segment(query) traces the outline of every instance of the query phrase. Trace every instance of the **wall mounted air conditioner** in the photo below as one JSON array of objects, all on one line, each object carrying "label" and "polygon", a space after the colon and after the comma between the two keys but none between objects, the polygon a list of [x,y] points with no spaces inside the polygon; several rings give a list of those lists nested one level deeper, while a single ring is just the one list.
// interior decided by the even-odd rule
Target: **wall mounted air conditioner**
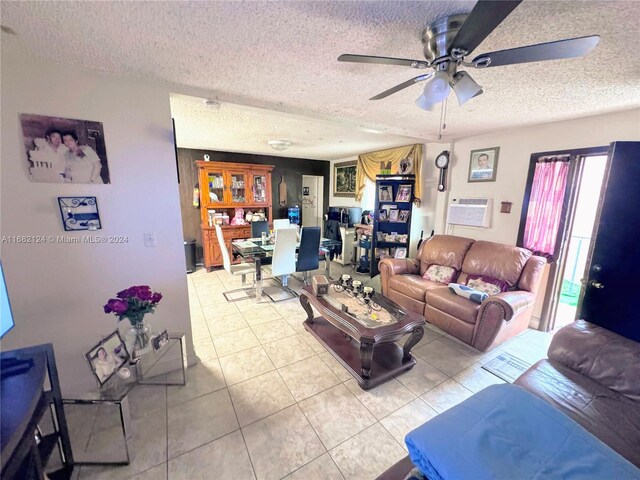
[{"label": "wall mounted air conditioner", "polygon": [[490,226],[493,201],[489,198],[453,198],[448,207],[448,216],[447,223],[451,225],[458,225],[489,228]]}]

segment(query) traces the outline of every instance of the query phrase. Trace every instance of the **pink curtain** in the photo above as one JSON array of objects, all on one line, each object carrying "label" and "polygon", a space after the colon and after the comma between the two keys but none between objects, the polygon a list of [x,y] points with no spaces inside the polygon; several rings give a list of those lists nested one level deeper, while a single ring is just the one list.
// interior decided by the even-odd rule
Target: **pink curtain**
[{"label": "pink curtain", "polygon": [[536,165],[527,214],[524,236],[523,246],[537,254],[553,256],[561,217],[562,209],[567,183],[567,177],[570,164],[568,156],[540,158]]}]

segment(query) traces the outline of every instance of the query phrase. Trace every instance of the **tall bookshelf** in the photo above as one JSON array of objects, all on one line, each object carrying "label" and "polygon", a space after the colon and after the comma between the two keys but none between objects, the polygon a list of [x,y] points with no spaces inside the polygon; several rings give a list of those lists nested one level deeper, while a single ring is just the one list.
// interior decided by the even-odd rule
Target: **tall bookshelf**
[{"label": "tall bookshelf", "polygon": [[[376,180],[376,196],[372,237],[371,260],[371,278],[379,274],[378,263],[382,255],[394,257],[398,253],[398,249],[404,249],[406,258],[409,252],[411,224],[413,209],[413,202],[415,190],[415,175],[377,175]],[[380,212],[386,210],[386,215]],[[395,209],[396,213],[392,213]]]}]

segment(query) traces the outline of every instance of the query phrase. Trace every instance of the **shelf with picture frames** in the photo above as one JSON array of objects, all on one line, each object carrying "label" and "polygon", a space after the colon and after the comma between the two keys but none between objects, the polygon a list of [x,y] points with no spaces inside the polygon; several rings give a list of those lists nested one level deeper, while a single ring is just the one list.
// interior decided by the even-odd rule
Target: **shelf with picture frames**
[{"label": "shelf with picture frames", "polygon": [[406,258],[409,250],[413,195],[415,187],[415,177],[411,175],[378,175],[376,179],[376,199],[374,213],[374,225],[372,237],[371,259],[371,277],[379,273],[378,265],[379,259],[387,257]]}]

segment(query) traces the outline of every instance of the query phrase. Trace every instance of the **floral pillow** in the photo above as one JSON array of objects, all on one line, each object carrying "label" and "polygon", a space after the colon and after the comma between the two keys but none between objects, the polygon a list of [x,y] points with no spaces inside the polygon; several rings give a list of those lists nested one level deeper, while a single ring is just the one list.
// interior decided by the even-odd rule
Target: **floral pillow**
[{"label": "floral pillow", "polygon": [[470,275],[467,280],[466,285],[473,289],[486,293],[489,295],[495,295],[503,292],[508,290],[508,285],[506,282],[488,277],[482,276],[476,276]]},{"label": "floral pillow", "polygon": [[457,271],[452,267],[438,265],[433,265],[429,266],[422,278],[432,281],[447,284],[452,282],[456,279],[457,275]]}]

